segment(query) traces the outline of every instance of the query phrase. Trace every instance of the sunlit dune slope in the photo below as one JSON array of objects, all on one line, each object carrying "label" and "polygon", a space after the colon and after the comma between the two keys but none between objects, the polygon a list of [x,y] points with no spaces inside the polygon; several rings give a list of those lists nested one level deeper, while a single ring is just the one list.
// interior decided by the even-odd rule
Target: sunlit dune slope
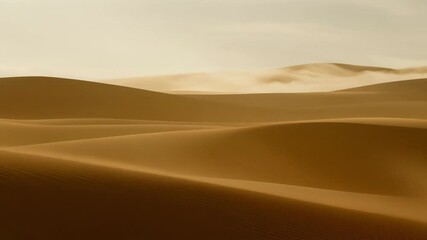
[{"label": "sunlit dune slope", "polygon": [[337,190],[378,194],[417,196],[427,196],[427,180],[422,177],[427,168],[425,160],[427,153],[427,125],[424,121],[424,128],[363,123],[355,123],[349,122],[315,122],[279,124],[232,129],[206,130],[133,135],[38,145],[16,148],[14,150],[50,156],[62,157],[93,162],[111,163],[115,165],[132,166],[184,175],[228,178],[289,184]]},{"label": "sunlit dune slope", "polygon": [[378,84],[365,86],[361,87],[342,90],[339,92],[372,92],[381,93],[398,94],[403,95],[416,93],[421,99],[425,99],[425,94],[427,90],[427,79],[417,79],[413,80],[401,81],[395,82]]}]

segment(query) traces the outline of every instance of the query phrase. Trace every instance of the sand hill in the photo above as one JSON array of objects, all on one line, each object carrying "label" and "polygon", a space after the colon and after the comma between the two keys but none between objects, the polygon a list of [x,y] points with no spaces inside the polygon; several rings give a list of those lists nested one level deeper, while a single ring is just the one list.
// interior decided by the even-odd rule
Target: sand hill
[{"label": "sand hill", "polygon": [[[427,239],[427,95],[427,79],[398,81],[320,93],[221,94],[210,95],[190,94],[176,95],[113,85],[68,79],[40,77],[0,78],[0,213],[0,239],[287,239],[291,240],[334,239]],[[380,72],[388,74],[400,74],[399,70],[334,64],[321,66],[322,71],[330,67],[345,81],[350,73]],[[318,65],[289,67],[285,71],[317,71]]]},{"label": "sand hill", "polygon": [[[427,99],[427,81],[423,79],[380,85],[366,89],[377,89],[377,94],[359,89],[337,92],[293,94],[256,94],[234,95],[175,95],[91,82],[65,79],[40,77],[0,78],[0,118],[19,119],[76,118],[100,118],[133,119],[164,121],[209,122],[253,122],[303,120],[331,118],[376,117],[390,117],[423,118],[427,117],[427,107],[425,103]],[[412,88],[407,91],[395,92],[395,88]]]}]

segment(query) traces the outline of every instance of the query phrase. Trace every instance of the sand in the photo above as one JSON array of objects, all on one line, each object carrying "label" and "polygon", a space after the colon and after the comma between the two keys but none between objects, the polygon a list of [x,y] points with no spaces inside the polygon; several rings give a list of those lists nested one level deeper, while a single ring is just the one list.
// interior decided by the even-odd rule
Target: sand
[{"label": "sand", "polygon": [[178,94],[238,93],[269,93],[276,92],[280,93],[321,92],[327,92],[373,84],[412,79],[427,78],[427,67],[416,67],[399,69],[332,63],[313,63],[276,69],[258,70],[246,70],[226,72],[201,73],[155,76],[135,77],[119,79],[112,79],[102,80],[102,82],[124,86]]},{"label": "sand", "polygon": [[[427,239],[427,93],[427,79],[417,79],[371,85],[330,92],[250,94],[171,94],[78,80],[41,77],[0,78],[0,213],[0,239],[288,239],[292,240],[331,239]],[[396,73],[393,69],[368,68],[369,70]],[[366,71],[366,67],[355,66],[350,71]]]}]

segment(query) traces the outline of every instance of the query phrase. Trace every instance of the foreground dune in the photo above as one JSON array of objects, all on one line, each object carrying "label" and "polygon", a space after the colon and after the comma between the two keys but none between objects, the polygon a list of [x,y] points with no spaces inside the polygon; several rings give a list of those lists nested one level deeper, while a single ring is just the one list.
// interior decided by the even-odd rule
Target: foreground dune
[{"label": "foreground dune", "polygon": [[91,239],[95,238],[112,239],[131,239],[140,238],[163,239],[423,239],[427,234],[427,230],[423,224],[412,221],[357,211],[330,207],[291,199],[281,198],[201,183],[119,169],[43,157],[6,153],[2,152],[0,156],[2,167],[0,171],[2,191],[5,195],[0,199],[2,214],[2,236],[7,239]]},{"label": "foreground dune", "polygon": [[[331,239],[427,239],[427,94],[427,79],[420,79],[373,85],[326,93],[217,95],[173,95],[111,85],[66,79],[34,77],[0,79],[0,213],[0,239],[288,239],[292,240]],[[354,65],[351,71],[364,71]],[[395,71],[390,69],[370,69],[377,71]]]}]

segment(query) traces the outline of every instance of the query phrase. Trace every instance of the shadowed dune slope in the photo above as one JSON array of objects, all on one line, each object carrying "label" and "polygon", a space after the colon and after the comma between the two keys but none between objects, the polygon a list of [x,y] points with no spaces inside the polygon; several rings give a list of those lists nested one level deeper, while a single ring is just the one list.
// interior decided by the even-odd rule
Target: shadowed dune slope
[{"label": "shadowed dune slope", "polygon": [[305,122],[230,129],[176,132],[136,135],[37,145],[11,148],[15,151],[21,151],[36,154],[74,159],[84,159],[84,161],[110,163],[126,166],[140,167],[184,175],[238,179],[289,184],[345,191],[408,196],[427,196],[427,180],[422,176],[427,170],[427,128],[409,127],[363,123],[339,122]]},{"label": "shadowed dune slope", "polygon": [[[248,108],[237,107],[230,104],[213,103],[202,100],[196,100],[183,96],[173,95],[117,86],[77,80],[43,77],[20,77],[16,78],[6,78],[0,79],[0,118],[19,119],[64,118],[117,118],[159,120],[178,120],[183,121],[217,119],[222,115],[238,111],[245,117],[248,113]],[[231,114],[229,119],[236,118],[236,114]]]},{"label": "shadowed dune slope", "polygon": [[0,152],[0,185],[3,195],[0,199],[0,209],[2,213],[0,236],[4,239],[139,239],[285,239],[293,240],[302,239],[388,239],[392,240],[411,239],[424,239],[427,235],[427,229],[424,225],[400,219],[324,206],[233,189],[212,185],[114,168],[93,165],[51,158],[4,152]]},{"label": "shadowed dune slope", "polygon": [[427,95],[418,89],[427,89],[427,84],[426,80],[402,81],[399,86],[403,87],[407,85],[417,83],[415,90],[411,89],[398,94],[394,91],[388,91],[390,84],[394,87],[393,83],[379,85],[377,91],[385,89],[376,95],[368,91],[291,94],[258,94],[236,95],[209,95],[187,96],[166,94],[104,84],[73,80],[50,78],[30,77],[0,79],[0,118],[23,119],[64,118],[119,118],[149,120],[172,121],[233,122],[253,122],[299,120],[305,120],[325,118],[378,117],[388,117],[427,118]]}]

